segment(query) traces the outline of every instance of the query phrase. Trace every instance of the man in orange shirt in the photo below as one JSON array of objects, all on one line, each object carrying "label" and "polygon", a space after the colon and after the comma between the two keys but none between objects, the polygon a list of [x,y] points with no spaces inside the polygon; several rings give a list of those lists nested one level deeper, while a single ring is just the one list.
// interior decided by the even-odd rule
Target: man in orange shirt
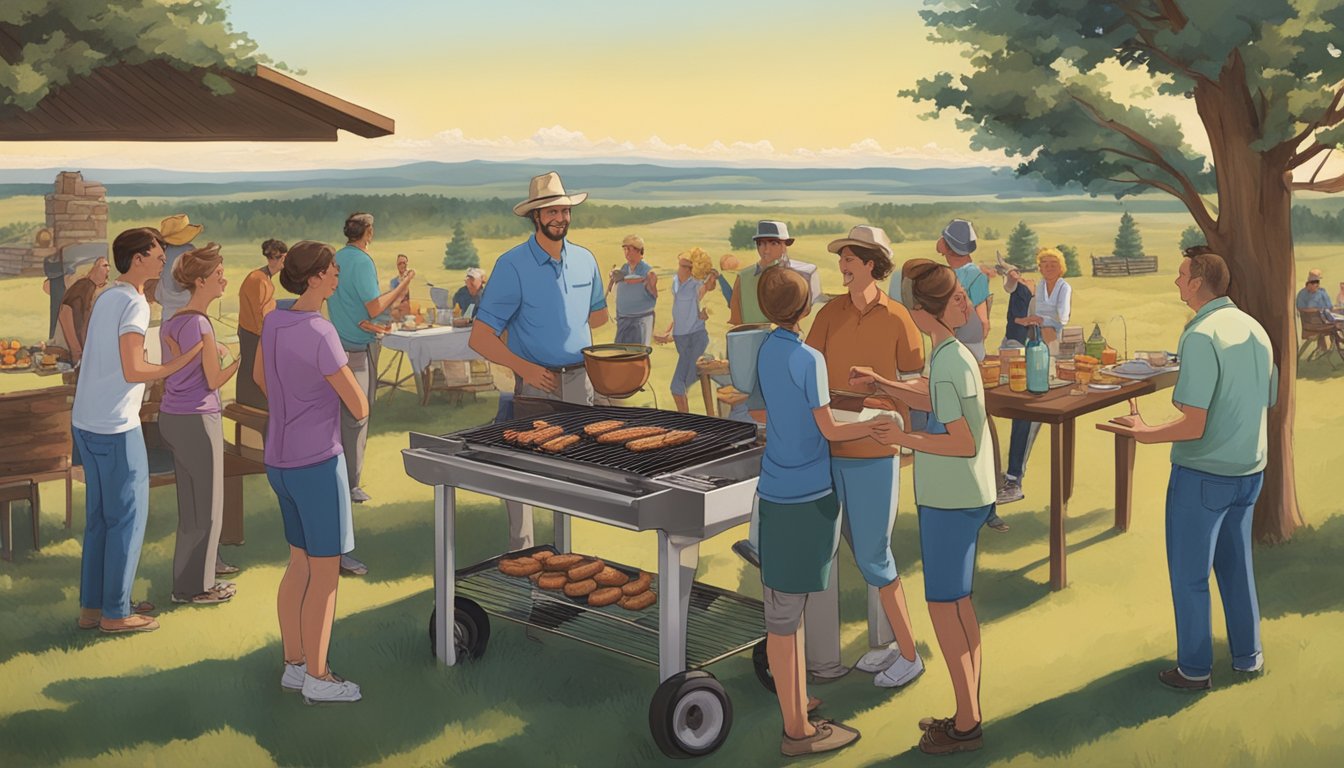
[{"label": "man in orange shirt", "polygon": [[[869,650],[855,665],[862,671],[875,674],[874,682],[878,687],[900,688],[923,673],[923,664],[916,653],[909,611],[891,550],[890,539],[899,497],[899,449],[868,439],[831,444],[833,483],[843,509],[843,532],[868,587]],[[817,314],[806,343],[824,355],[830,381],[848,381],[852,367],[867,367],[890,379],[918,377],[925,366],[921,335],[906,307],[888,297],[876,284],[893,272],[892,251],[887,234],[879,227],[855,226],[846,237],[829,243],[828,250],[839,255],[839,266],[848,294],[829,301]],[[835,678],[849,672],[840,661],[838,569],[833,566],[827,591],[809,601],[805,618],[807,666],[814,683]]]},{"label": "man in orange shirt", "polygon": [[[274,239],[269,239],[262,244],[262,252],[267,260],[266,265],[251,272],[243,279],[239,294],[239,313],[238,330],[240,345],[240,370],[252,371],[264,317],[276,308],[275,293],[272,278],[282,269],[288,248],[284,242]],[[268,409],[266,397],[250,376],[238,376],[236,387],[236,401],[240,404],[264,410]]]}]

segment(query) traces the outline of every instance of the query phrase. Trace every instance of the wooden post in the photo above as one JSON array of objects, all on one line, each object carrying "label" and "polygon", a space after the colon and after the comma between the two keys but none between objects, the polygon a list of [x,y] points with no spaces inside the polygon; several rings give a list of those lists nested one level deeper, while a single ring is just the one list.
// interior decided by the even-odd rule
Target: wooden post
[{"label": "wooden post", "polygon": [[1130,526],[1133,496],[1133,477],[1136,448],[1136,443],[1133,438],[1122,435],[1115,435],[1115,528],[1126,533]]},{"label": "wooden post", "polygon": [[245,539],[244,530],[243,481],[242,476],[233,476],[224,478],[223,499],[223,519],[219,544],[224,545],[242,545]]},{"label": "wooden post", "polygon": [[1051,492],[1049,545],[1050,559],[1050,582],[1052,590],[1060,590],[1067,586],[1065,531],[1064,460],[1064,430],[1062,424],[1051,424]]}]

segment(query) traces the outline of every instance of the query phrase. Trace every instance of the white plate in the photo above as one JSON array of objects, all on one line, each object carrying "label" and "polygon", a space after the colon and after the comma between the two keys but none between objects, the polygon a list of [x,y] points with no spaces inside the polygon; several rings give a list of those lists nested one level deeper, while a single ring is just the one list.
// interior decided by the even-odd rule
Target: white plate
[{"label": "white plate", "polygon": [[1120,389],[1122,385],[1114,384],[1089,384],[1089,389],[1096,391],[1115,391]]}]

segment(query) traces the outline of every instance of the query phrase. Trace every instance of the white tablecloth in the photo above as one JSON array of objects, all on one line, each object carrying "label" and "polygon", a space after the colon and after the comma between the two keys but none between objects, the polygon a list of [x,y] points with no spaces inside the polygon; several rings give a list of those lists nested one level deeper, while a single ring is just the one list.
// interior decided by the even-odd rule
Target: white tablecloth
[{"label": "white tablecloth", "polygon": [[418,373],[423,371],[433,363],[441,360],[462,361],[481,359],[468,345],[471,327],[456,328],[449,326],[440,326],[428,329],[415,331],[398,331],[383,336],[381,343],[384,348],[405,352],[409,358],[414,370]]}]

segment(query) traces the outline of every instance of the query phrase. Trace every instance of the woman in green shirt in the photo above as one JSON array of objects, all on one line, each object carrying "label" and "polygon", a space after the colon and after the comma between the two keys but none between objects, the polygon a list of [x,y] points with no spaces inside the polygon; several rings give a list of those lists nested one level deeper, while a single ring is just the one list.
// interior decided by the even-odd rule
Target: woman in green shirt
[{"label": "woman in green shirt", "polygon": [[875,385],[915,409],[932,412],[928,433],[894,433],[896,444],[915,451],[915,499],[918,507],[926,599],[939,643],[952,679],[958,709],[953,717],[922,719],[921,751],[937,754],[975,750],[982,746],[980,702],[981,654],[980,627],[970,599],[978,533],[991,513],[995,499],[994,474],[982,383],[974,356],[953,334],[974,312],[968,297],[951,268],[923,258],[906,261],[902,271],[902,299],[920,330],[931,338],[929,378],[906,382],[891,381],[875,374],[870,368],[853,368],[850,379],[851,388]]}]

